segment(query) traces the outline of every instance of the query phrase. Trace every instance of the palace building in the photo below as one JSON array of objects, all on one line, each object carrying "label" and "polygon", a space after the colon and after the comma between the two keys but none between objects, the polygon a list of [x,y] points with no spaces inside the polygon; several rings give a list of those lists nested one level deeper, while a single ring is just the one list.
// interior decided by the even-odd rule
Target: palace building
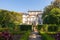
[{"label": "palace building", "polygon": [[22,15],[23,19],[23,24],[43,24],[42,15],[42,11],[28,11],[27,13],[23,13],[23,17]]}]

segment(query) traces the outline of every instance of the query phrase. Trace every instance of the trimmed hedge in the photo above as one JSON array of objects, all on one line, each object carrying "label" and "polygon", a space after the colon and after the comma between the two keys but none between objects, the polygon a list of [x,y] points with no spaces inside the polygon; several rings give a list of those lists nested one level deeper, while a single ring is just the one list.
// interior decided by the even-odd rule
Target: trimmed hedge
[{"label": "trimmed hedge", "polygon": [[42,27],[43,31],[48,32],[55,32],[60,31],[60,25],[52,24],[44,24],[42,25],[37,25],[37,29],[40,30],[41,30]]},{"label": "trimmed hedge", "polygon": [[0,32],[5,32],[3,31],[8,30],[8,28],[0,28]]},{"label": "trimmed hedge", "polygon": [[37,29],[40,30],[43,26],[44,25],[37,25]]},{"label": "trimmed hedge", "polygon": [[54,32],[58,31],[58,26],[53,24],[54,25],[49,25],[48,30],[50,32]]},{"label": "trimmed hedge", "polygon": [[20,25],[20,29],[21,31],[25,31],[32,30],[32,25]]},{"label": "trimmed hedge", "polygon": [[58,25],[58,31],[60,31],[60,25]]}]

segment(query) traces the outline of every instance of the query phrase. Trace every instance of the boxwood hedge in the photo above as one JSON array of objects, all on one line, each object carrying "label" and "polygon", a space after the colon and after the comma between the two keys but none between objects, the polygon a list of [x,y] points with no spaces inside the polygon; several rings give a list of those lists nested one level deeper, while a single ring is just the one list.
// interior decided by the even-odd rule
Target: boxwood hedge
[{"label": "boxwood hedge", "polygon": [[58,31],[58,26],[54,24],[52,24],[48,26],[48,31],[50,32],[54,32]]},{"label": "boxwood hedge", "polygon": [[20,29],[21,31],[25,31],[32,30],[32,25],[20,25]]}]

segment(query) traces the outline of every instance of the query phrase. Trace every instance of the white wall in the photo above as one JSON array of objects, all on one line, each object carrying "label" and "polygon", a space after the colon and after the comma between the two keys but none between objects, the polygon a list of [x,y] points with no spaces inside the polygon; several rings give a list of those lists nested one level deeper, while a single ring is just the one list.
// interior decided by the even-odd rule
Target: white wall
[{"label": "white wall", "polygon": [[[41,25],[43,22],[42,21],[42,17],[41,19],[42,15],[41,12],[28,12],[28,15],[25,15],[24,13],[23,18],[23,23],[30,24],[31,24],[35,21],[37,25],[39,22],[38,20],[40,19]],[[37,17],[37,15],[38,15],[38,16]]]}]

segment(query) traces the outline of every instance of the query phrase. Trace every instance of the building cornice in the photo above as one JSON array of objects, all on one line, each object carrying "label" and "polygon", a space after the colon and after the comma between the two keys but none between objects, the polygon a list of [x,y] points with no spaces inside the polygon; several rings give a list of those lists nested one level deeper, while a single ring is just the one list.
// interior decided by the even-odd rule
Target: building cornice
[{"label": "building cornice", "polygon": [[43,12],[41,11],[37,11],[39,10],[35,11],[36,10],[32,11],[27,11],[30,12]]}]

